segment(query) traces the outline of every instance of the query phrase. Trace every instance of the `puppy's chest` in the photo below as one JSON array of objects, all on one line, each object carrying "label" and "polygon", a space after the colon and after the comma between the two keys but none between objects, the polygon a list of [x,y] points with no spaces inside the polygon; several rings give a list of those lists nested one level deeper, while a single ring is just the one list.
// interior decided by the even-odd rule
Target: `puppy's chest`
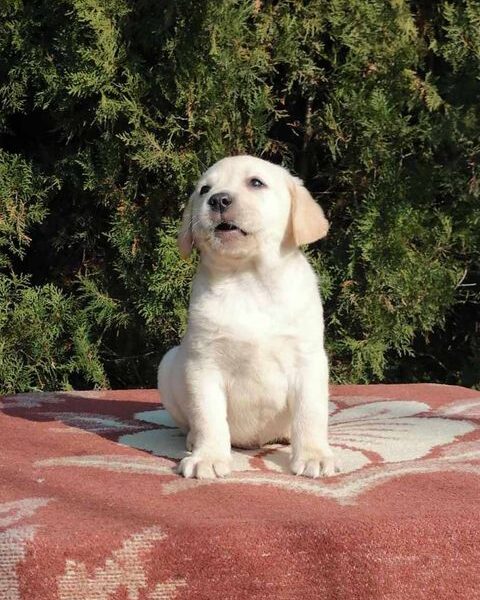
[{"label": "puppy's chest", "polygon": [[191,307],[191,319],[189,327],[192,341],[196,341],[197,350],[208,355],[225,372],[235,379],[258,379],[284,376],[293,369],[306,335],[305,324],[309,317],[304,309],[299,309],[299,295],[297,290],[286,284],[268,288],[254,280],[237,285],[224,286],[199,295]]},{"label": "puppy's chest", "polygon": [[268,340],[275,337],[280,338],[292,336],[296,334],[301,315],[297,314],[295,304],[286,289],[268,293],[263,289],[253,285],[246,289],[238,289],[234,288],[221,293],[209,295],[196,307],[197,322],[203,321],[204,325],[209,328],[211,337],[222,337],[226,340],[230,339],[236,341],[264,343],[268,344]]},{"label": "puppy's chest", "polygon": [[248,296],[233,299],[229,298],[211,304],[204,313],[204,324],[209,330],[209,337],[218,348],[224,351],[237,347],[240,353],[251,352],[255,349],[262,354],[270,355],[273,349],[286,344],[291,347],[295,342],[298,336],[298,315],[292,314],[293,310],[288,310],[288,304],[279,300],[273,300],[269,302],[255,302]]},{"label": "puppy's chest", "polygon": [[257,335],[247,340],[245,336],[240,336],[224,334],[217,337],[212,341],[209,352],[217,365],[221,367],[222,371],[229,374],[231,378],[237,380],[241,378],[261,380],[271,374],[276,377],[282,375],[286,376],[294,367],[296,356],[296,349],[295,340],[287,336],[276,335],[267,337],[261,336]]},{"label": "puppy's chest", "polygon": [[237,306],[229,310],[223,307],[215,314],[208,324],[211,349],[215,354],[217,361],[223,362],[225,367],[230,367],[237,373],[261,371],[277,368],[286,369],[290,367],[293,362],[299,339],[299,332],[298,325],[285,310],[277,306],[265,307],[263,310],[257,306]]}]

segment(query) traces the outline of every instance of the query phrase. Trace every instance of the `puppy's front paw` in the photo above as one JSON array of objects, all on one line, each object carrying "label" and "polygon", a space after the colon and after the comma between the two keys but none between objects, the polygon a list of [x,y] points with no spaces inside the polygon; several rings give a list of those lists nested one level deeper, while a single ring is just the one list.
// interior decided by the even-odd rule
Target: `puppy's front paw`
[{"label": "puppy's front paw", "polygon": [[292,457],[291,468],[294,474],[301,475],[312,478],[316,478],[322,476],[328,477],[333,475],[339,471],[333,452],[329,448],[325,450],[313,450],[300,452]]},{"label": "puppy's front paw", "polygon": [[229,456],[194,455],[194,454],[181,460],[176,471],[186,478],[211,479],[219,477],[221,478],[230,474],[231,470],[231,460]]}]

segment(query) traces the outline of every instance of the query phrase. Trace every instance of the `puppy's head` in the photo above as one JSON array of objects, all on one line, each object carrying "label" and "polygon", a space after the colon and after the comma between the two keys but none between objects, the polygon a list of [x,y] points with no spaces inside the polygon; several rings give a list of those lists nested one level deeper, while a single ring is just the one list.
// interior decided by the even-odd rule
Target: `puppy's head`
[{"label": "puppy's head", "polygon": [[328,223],[321,208],[314,200],[298,178],[293,177],[285,168],[251,156],[236,156],[223,159],[216,163],[201,176],[185,209],[178,240],[181,256],[188,257],[194,244],[202,252],[230,259],[247,259],[291,245],[299,246],[313,242],[325,236],[328,230]]}]

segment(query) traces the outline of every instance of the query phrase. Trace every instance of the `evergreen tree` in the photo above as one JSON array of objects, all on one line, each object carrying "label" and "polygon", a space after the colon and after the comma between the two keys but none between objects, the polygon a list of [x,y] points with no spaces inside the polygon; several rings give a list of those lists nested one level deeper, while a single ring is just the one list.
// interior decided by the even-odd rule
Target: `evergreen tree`
[{"label": "evergreen tree", "polygon": [[214,161],[228,154],[250,153],[285,165],[301,176],[325,210],[332,226],[328,238],[309,249],[309,256],[320,277],[327,321],[326,337],[335,381],[428,381],[480,385],[479,311],[480,251],[480,2],[473,0],[450,2],[355,0],[163,0],[59,0],[4,0],[0,15],[0,388],[4,391],[100,386],[127,387],[154,386],[156,365],[164,351],[178,341],[184,327],[194,260],[182,262],[175,248],[175,230],[181,208],[199,174]]}]

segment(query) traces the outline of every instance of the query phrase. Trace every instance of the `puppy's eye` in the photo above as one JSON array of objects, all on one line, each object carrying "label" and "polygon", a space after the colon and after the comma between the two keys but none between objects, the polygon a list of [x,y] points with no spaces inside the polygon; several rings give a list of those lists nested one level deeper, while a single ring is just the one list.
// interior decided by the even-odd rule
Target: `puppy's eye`
[{"label": "puppy's eye", "polygon": [[260,179],[256,178],[252,178],[250,179],[249,179],[248,183],[250,187],[258,188],[265,187],[265,185]]},{"label": "puppy's eye", "polygon": [[211,188],[211,186],[205,185],[200,189],[200,195],[203,195],[208,192]]}]

